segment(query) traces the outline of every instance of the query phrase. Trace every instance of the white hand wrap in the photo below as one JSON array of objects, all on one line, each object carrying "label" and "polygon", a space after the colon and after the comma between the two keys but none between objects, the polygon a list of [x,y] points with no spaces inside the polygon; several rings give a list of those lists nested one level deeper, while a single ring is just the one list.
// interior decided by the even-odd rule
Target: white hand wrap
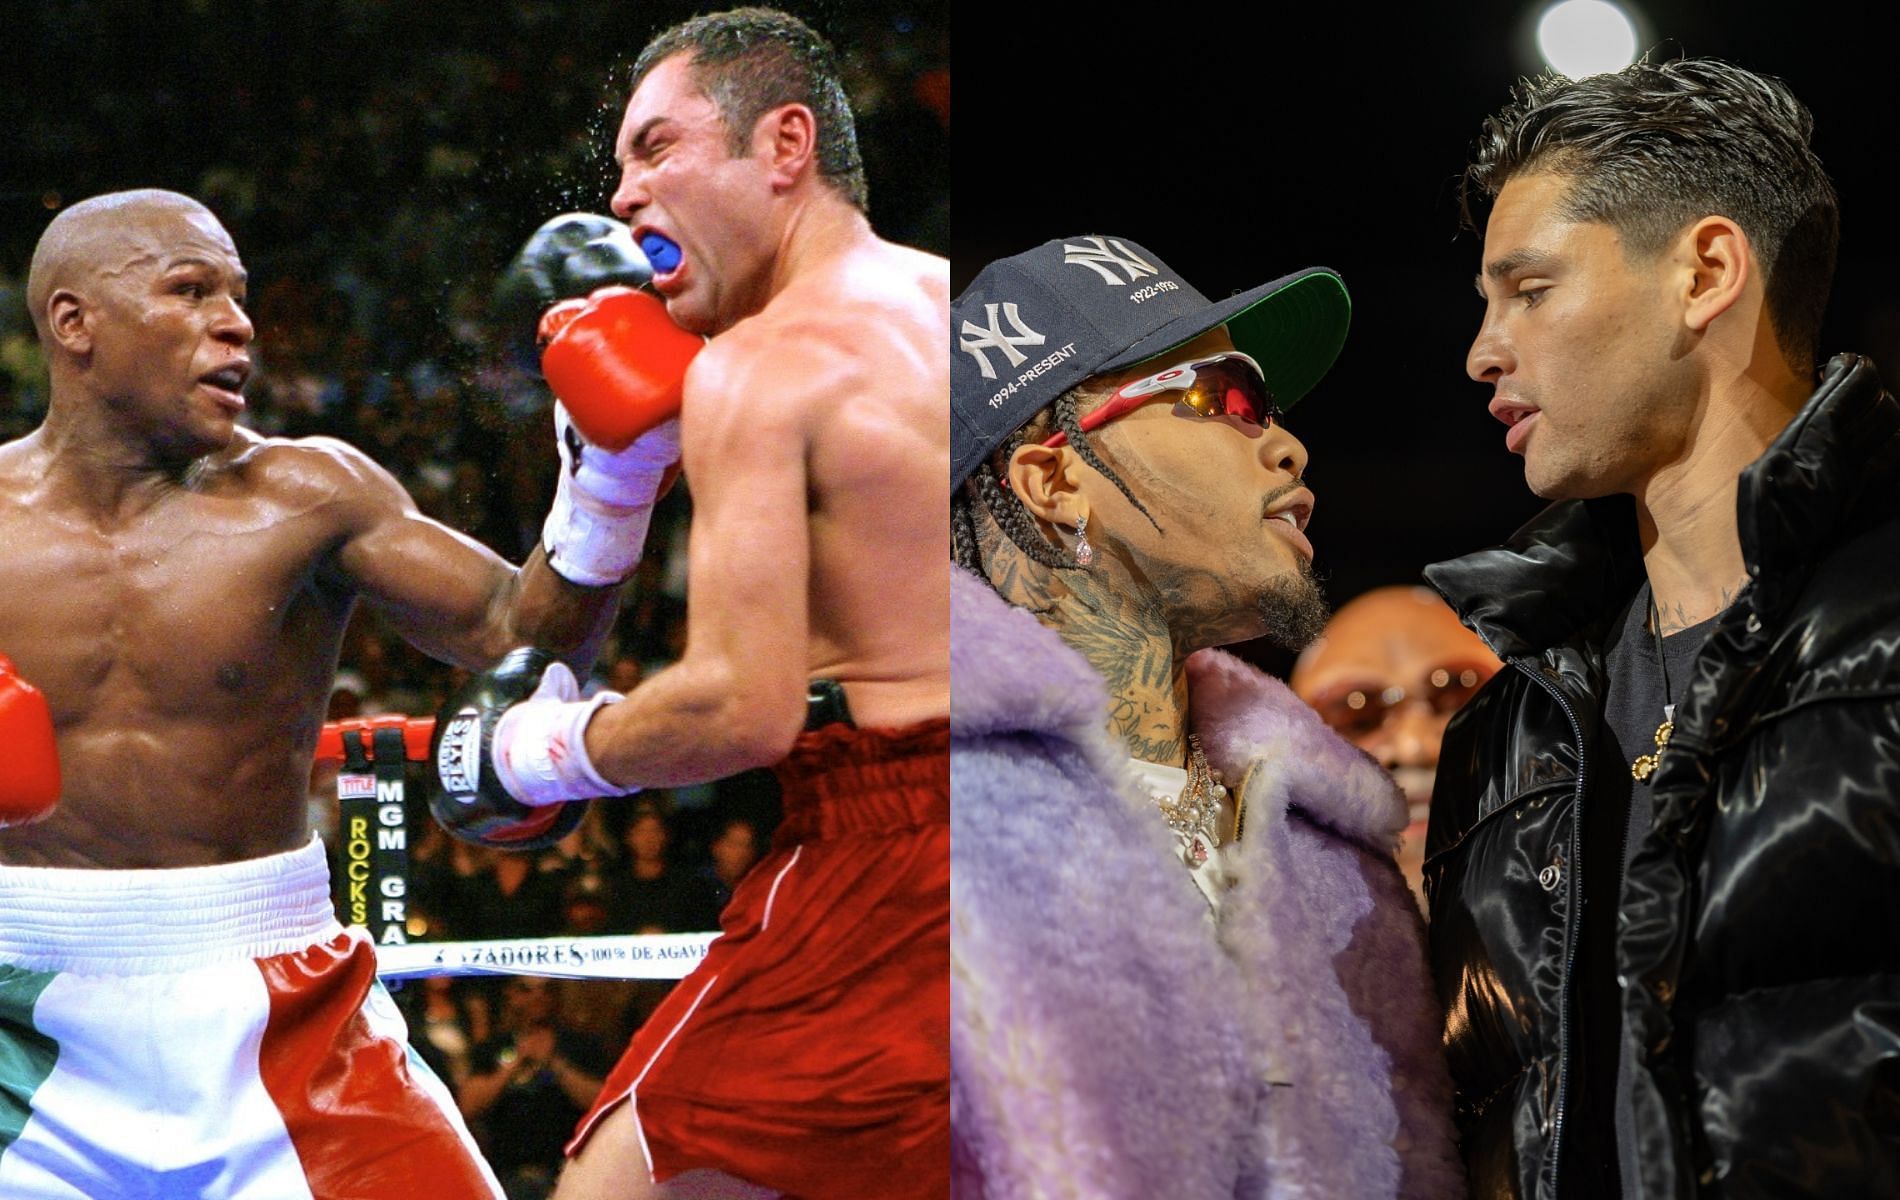
[{"label": "white hand wrap", "polygon": [[639,788],[624,788],[606,781],[590,762],[584,739],[585,728],[599,707],[625,699],[622,694],[605,690],[586,700],[578,700],[579,689],[572,671],[563,663],[550,665],[533,695],[508,709],[496,724],[492,744],[492,767],[509,794],[522,804],[538,807],[575,800],[636,793]]},{"label": "white hand wrap", "polygon": [[565,407],[556,401],[555,416],[561,471],[556,494],[544,527],[543,542],[550,565],[567,580],[586,587],[624,583],[639,562],[653,509],[666,470],[680,459],[679,428],[676,418],[653,428],[617,454],[588,443],[573,426]]}]

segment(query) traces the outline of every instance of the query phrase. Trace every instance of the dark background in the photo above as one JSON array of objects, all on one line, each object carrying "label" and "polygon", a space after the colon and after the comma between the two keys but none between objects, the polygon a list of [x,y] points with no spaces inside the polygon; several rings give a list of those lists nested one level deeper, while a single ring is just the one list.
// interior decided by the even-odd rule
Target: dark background
[{"label": "dark background", "polygon": [[[1011,9],[1007,19],[961,10],[955,52],[966,83],[959,101],[953,268],[958,289],[987,261],[1062,234],[1117,233],[1144,243],[1210,297],[1221,297],[1312,263],[1340,270],[1354,299],[1354,324],[1337,367],[1288,420],[1313,455],[1308,475],[1319,501],[1310,533],[1335,604],[1375,585],[1414,579],[1424,564],[1504,539],[1542,505],[1523,485],[1520,460],[1504,450],[1504,429],[1484,411],[1489,392],[1464,376],[1463,359],[1482,312],[1472,285],[1480,243],[1459,227],[1455,184],[1484,117],[1502,105],[1515,78],[1541,69],[1531,34],[1545,4],[1479,2],[1409,7],[1396,17],[1384,6],[1152,6],[1140,25]],[[1892,20],[1870,5],[1649,3],[1638,20],[1638,44],[1668,55],[1717,56],[1786,80],[1816,116],[1815,146],[1842,196],[1841,264],[1822,342],[1824,353],[1851,348],[1874,354],[1891,384],[1900,361],[1900,253],[1890,223],[1900,132],[1900,52]]]}]

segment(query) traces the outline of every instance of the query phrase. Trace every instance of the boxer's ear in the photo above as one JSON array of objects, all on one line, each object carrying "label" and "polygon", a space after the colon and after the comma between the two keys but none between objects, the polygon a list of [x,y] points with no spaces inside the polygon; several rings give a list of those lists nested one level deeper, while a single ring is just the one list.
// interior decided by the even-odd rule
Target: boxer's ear
[{"label": "boxer's ear", "polygon": [[92,327],[88,319],[88,306],[84,299],[71,290],[62,288],[54,291],[47,301],[47,327],[52,340],[63,349],[74,355],[87,355],[92,350]]},{"label": "boxer's ear", "polygon": [[795,185],[811,166],[816,152],[816,120],[811,110],[803,104],[786,104],[763,114],[755,126],[753,144],[754,155],[762,155],[771,172],[771,182],[775,191],[783,191]]}]

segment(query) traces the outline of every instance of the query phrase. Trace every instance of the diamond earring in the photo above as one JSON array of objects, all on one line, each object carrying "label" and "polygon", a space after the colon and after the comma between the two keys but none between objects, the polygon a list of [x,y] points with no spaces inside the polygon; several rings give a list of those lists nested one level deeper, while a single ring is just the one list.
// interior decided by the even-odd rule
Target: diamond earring
[{"label": "diamond earring", "polygon": [[1073,552],[1076,563],[1080,566],[1086,568],[1092,563],[1094,556],[1094,549],[1087,539],[1086,531],[1088,519],[1085,514],[1077,518],[1075,533],[1077,538],[1077,543]]}]

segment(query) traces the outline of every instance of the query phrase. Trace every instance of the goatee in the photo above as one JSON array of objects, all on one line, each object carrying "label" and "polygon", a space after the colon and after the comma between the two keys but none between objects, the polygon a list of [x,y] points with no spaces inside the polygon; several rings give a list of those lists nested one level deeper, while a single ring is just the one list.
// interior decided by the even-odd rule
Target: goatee
[{"label": "goatee", "polygon": [[1275,645],[1293,652],[1301,651],[1319,637],[1331,615],[1319,578],[1310,562],[1301,560],[1297,576],[1279,578],[1264,588],[1255,599],[1256,609],[1264,624],[1263,638]]}]

